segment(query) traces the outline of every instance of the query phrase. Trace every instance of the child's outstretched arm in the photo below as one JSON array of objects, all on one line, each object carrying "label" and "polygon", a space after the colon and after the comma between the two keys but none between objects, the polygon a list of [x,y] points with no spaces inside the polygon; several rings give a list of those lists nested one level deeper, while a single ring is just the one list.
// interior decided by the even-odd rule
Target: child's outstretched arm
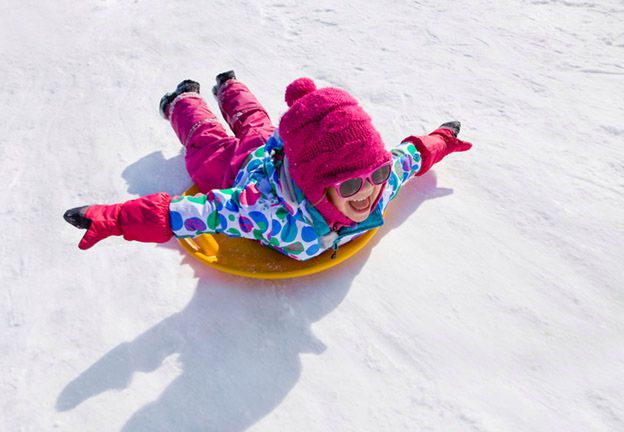
[{"label": "child's outstretched arm", "polygon": [[222,233],[230,237],[240,237],[258,240],[264,244],[280,250],[285,254],[297,260],[305,260],[317,255],[319,251],[319,240],[314,231],[306,222],[290,214],[282,202],[270,194],[264,195],[255,183],[242,188],[217,189],[193,196],[171,197],[165,193],[154,194],[119,204],[83,206],[66,211],[64,217],[66,221],[79,228],[88,230],[78,245],[82,249],[88,249],[100,241],[110,236],[122,236],[127,240],[162,243],[167,241],[173,236],[179,238],[194,237],[207,233]]},{"label": "child's outstretched arm", "polygon": [[463,151],[470,149],[472,145],[468,142],[457,139],[460,128],[460,121],[445,123],[427,136],[410,136],[404,139],[401,143],[390,150],[393,156],[393,169],[386,189],[384,193],[386,204],[396,197],[402,186],[413,177],[425,174],[436,163],[452,152]]},{"label": "child's outstretched arm", "polygon": [[[87,230],[79,245],[79,249],[88,249],[100,241],[110,236],[122,236],[127,240],[161,243],[167,241],[173,236],[180,238],[195,237],[205,233],[222,233],[231,237],[243,237],[264,241],[278,247],[285,241],[289,241],[291,236],[284,234],[279,237],[281,223],[270,223],[273,219],[282,220],[288,212],[280,207],[276,201],[262,194],[254,183],[243,188],[217,189],[193,196],[172,197],[165,193],[154,194],[118,204],[84,206],[67,210],[64,215],[65,220],[76,227]],[[299,228],[293,219],[288,227],[291,231]]]},{"label": "child's outstretched arm", "polygon": [[78,228],[87,230],[79,244],[79,248],[85,250],[90,248],[100,241],[110,236],[122,236],[127,240],[134,240],[144,242],[164,243],[172,237],[169,220],[169,205],[172,197],[165,193],[157,193],[122,203],[109,205],[93,205],[74,208],[66,211],[63,218],[68,222]]}]

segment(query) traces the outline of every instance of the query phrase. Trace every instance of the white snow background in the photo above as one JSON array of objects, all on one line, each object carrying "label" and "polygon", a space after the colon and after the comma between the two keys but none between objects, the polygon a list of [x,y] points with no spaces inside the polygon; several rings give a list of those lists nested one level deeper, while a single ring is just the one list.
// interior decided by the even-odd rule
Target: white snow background
[{"label": "white snow background", "polygon": [[[68,1],[3,0],[0,4],[0,170],[2,185],[0,268],[0,431],[623,431],[624,425],[624,5],[621,0],[397,1]],[[210,92],[215,74],[231,68],[254,91],[276,122],[287,107],[283,101],[285,86],[299,76],[313,77],[319,86],[341,86],[356,96],[372,117],[389,148],[407,135],[427,133],[442,122],[457,119],[464,123],[460,137],[475,143],[471,152],[449,156],[430,173],[411,182],[392,206],[385,225],[367,249],[343,265],[316,276],[287,281],[256,281],[220,274],[188,258],[174,240],[164,245],[129,243],[113,237],[84,253],[76,247],[82,233],[62,220],[64,210],[83,204],[117,202],[158,191],[179,193],[189,185],[180,145],[167,122],[158,117],[158,99],[186,77],[200,81],[209,106],[218,111]]]}]

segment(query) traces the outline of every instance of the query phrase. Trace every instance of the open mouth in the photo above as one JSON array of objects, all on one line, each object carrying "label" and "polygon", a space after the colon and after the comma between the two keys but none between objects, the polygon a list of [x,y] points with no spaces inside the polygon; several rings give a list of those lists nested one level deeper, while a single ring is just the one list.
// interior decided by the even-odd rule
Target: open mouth
[{"label": "open mouth", "polygon": [[354,210],[359,213],[363,213],[369,210],[371,202],[370,200],[370,196],[366,198],[361,200],[349,200],[349,206]]}]

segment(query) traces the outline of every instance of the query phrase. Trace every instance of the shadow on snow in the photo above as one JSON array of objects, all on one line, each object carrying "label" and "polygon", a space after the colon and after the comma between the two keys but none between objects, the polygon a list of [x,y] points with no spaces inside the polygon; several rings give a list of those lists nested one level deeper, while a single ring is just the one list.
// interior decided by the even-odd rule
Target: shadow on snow
[{"label": "shadow on snow", "polygon": [[[187,256],[183,261],[194,268],[199,281],[192,300],[184,309],[168,317],[131,341],[121,343],[66,385],[58,397],[56,407],[60,411],[68,411],[91,398],[110,390],[127,388],[136,372],[149,372],[157,370],[168,356],[177,355],[181,372],[156,399],[135,412],[123,427],[123,431],[195,430],[236,431],[245,430],[275,409],[296,384],[301,373],[300,353],[321,354],[327,347],[311,333],[311,325],[335,309],[345,298],[353,281],[367,261],[371,251],[382,239],[385,233],[400,226],[426,200],[449,195],[453,190],[437,187],[435,174],[431,172],[408,183],[390,206],[386,223],[365,249],[345,263],[324,273],[287,281],[264,281],[245,279],[220,273],[204,266]],[[181,165],[180,155],[168,161],[154,153],[127,167],[123,175],[128,182],[130,193],[153,193],[153,177]],[[163,247],[179,248],[176,242],[170,242]],[[179,193],[184,184],[176,184],[180,189],[170,193]]]}]

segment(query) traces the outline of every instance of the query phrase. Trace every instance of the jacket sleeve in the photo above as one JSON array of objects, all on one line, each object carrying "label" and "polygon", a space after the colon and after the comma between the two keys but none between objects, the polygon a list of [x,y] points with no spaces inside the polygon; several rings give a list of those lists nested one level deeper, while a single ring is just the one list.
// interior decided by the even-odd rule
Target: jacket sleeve
[{"label": "jacket sleeve", "polygon": [[414,144],[405,140],[404,142],[390,150],[393,158],[393,162],[391,174],[384,192],[384,196],[386,203],[395,198],[401,188],[405,183],[419,172],[422,162],[420,153]]},{"label": "jacket sleeve", "polygon": [[299,215],[291,215],[279,202],[261,194],[255,184],[251,183],[243,188],[236,188],[210,191],[207,195],[199,194],[193,196],[173,197],[169,208],[171,229],[177,238],[195,237],[207,233],[222,233],[230,237],[240,237],[257,240],[297,260],[305,260],[317,255],[320,249],[319,239],[313,228],[303,221]]},{"label": "jacket sleeve", "polygon": [[261,194],[256,185],[252,183],[243,188],[219,189],[210,191],[206,194],[199,194],[192,196],[173,197],[169,208],[171,229],[176,237],[180,238],[195,237],[205,233],[222,233],[231,237],[240,237],[270,241],[271,225],[270,227],[271,215],[275,210],[274,204]]}]

